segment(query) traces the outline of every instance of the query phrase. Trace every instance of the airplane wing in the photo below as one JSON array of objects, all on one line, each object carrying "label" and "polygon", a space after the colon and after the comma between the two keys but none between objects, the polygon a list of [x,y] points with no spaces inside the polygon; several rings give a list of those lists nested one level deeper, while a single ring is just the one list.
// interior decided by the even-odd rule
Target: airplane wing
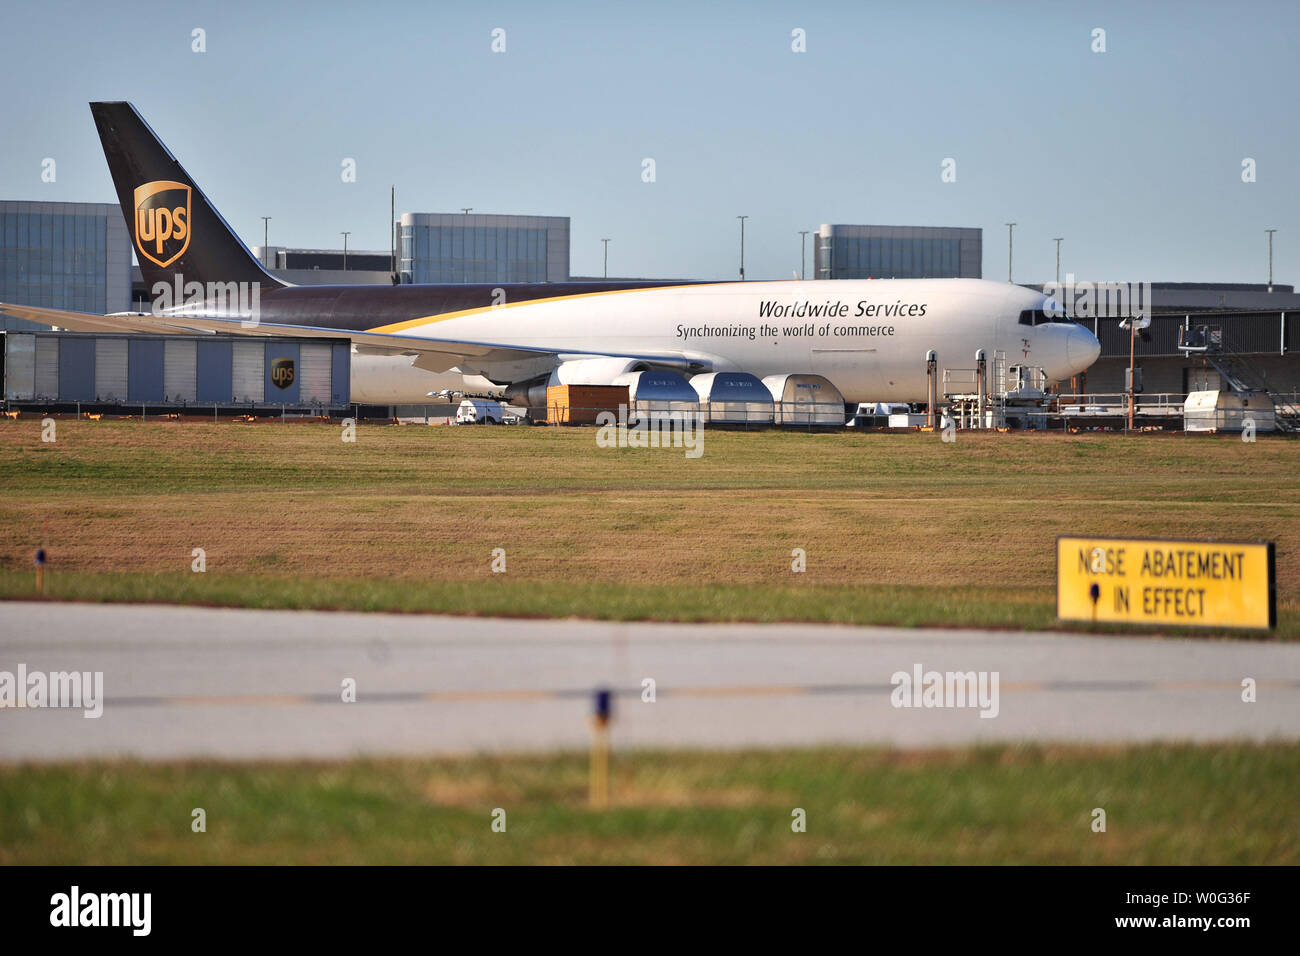
[{"label": "airplane wing", "polygon": [[[142,313],[121,313],[102,315],[4,303],[0,301],[0,312],[22,319],[74,331],[99,332],[143,332],[157,334],[225,333],[255,336],[310,338],[349,338],[360,353],[414,356],[413,364],[428,371],[443,372],[471,361],[476,365],[513,362],[550,355],[598,354],[570,348],[555,349],[500,345],[491,343],[426,338],[390,333],[268,323],[246,324],[238,318],[199,317],[181,314],[161,315]],[[685,364],[690,360],[682,353],[667,352],[655,354],[619,356],[674,365]]]},{"label": "airplane wing", "polygon": [[85,313],[30,306],[21,306],[0,302],[0,312],[22,319],[78,332],[104,332],[145,331],[165,333],[174,333],[191,331],[168,323],[159,322],[159,317],[146,314],[130,314],[133,324],[128,328],[123,327],[121,320],[128,317],[124,314],[108,316],[91,313]]},{"label": "airplane wing", "polygon": [[550,349],[504,348],[493,344],[443,341],[393,334],[265,323],[247,326],[237,318],[228,319],[179,315],[160,315],[136,313],[101,315],[29,306],[21,306],[0,302],[0,312],[19,318],[74,331],[97,332],[144,332],[158,334],[232,333],[252,336],[310,338],[349,338],[359,350],[371,354],[414,355],[417,365],[431,371],[445,371],[470,358],[488,362],[514,361],[553,353]]}]

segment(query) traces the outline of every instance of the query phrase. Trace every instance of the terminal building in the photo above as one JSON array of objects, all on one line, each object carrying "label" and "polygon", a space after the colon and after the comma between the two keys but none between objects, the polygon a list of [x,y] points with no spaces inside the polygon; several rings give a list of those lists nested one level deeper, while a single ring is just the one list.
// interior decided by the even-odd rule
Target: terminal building
[{"label": "terminal building", "polygon": [[296,284],[389,284],[395,271],[401,284],[505,283],[569,282],[570,219],[566,217],[478,214],[403,213],[395,224],[396,258],[388,251],[351,251],[254,246],[252,251],[275,276]]},{"label": "terminal building", "polygon": [[388,250],[362,250],[310,249],[253,246],[251,251],[275,277],[296,285],[347,284],[391,284],[394,270],[392,253]]},{"label": "terminal building", "polygon": [[463,214],[406,213],[400,216],[398,246],[400,282],[405,283],[535,283],[568,281],[570,265],[570,219],[566,217]]},{"label": "terminal building", "polygon": [[[0,201],[0,301],[34,306],[105,314],[129,310],[131,302],[132,256],[130,240],[119,204],[50,202]],[[0,328],[11,330],[42,330],[47,327],[0,315]]]},{"label": "terminal building", "polygon": [[854,225],[822,224],[819,229],[814,247],[814,278],[819,279],[928,278],[982,278],[982,229],[910,226]]}]

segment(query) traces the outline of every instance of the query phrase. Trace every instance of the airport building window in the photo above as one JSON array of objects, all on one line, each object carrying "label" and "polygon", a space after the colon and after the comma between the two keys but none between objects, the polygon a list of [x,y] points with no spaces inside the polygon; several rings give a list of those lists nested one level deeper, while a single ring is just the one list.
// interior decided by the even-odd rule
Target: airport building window
[{"label": "airport building window", "polygon": [[45,214],[0,210],[0,300],[29,305],[76,311],[104,313],[120,307],[109,308],[107,297],[108,275],[107,252],[107,220],[103,215]]},{"label": "airport building window", "polygon": [[545,229],[483,226],[401,225],[400,271],[416,283],[509,283],[542,282],[547,280],[547,233]]},{"label": "airport building window", "polygon": [[922,278],[979,278],[981,261],[981,230],[970,228],[823,224],[814,247],[814,276],[819,279]]},{"label": "airport building window", "polygon": [[831,278],[920,278],[953,277],[960,275],[960,239],[868,237],[862,238],[837,236],[822,241],[822,263],[829,262]]}]

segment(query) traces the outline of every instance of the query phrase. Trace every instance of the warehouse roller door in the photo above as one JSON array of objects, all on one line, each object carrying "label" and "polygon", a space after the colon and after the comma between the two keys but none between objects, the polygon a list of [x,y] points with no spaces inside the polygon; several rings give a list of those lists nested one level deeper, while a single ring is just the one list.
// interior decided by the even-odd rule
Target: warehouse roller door
[{"label": "warehouse roller door", "polygon": [[34,398],[35,382],[35,361],[36,337],[29,333],[8,332],[5,336],[5,399],[12,401],[24,401]]},{"label": "warehouse roller door", "polygon": [[164,353],[163,342],[158,339],[133,339],[128,340],[129,357],[128,362],[128,397],[131,402],[158,402],[164,399],[163,377]]},{"label": "warehouse roller door", "polygon": [[95,338],[65,337],[60,340],[58,377],[60,401],[93,401],[95,396]]},{"label": "warehouse roller door", "polygon": [[232,343],[233,358],[232,362],[233,392],[233,400],[237,402],[261,403],[264,397],[264,378],[265,344],[260,340],[237,340]]},{"label": "warehouse roller door", "polygon": [[331,400],[332,356],[332,346],[328,343],[314,343],[304,342],[300,348],[300,402],[316,404],[329,404]]},{"label": "warehouse roller door", "polygon": [[35,398],[55,400],[58,394],[59,338],[53,335],[43,335],[37,337],[35,351]]},{"label": "warehouse roller door", "polygon": [[194,402],[197,396],[196,368],[197,356],[196,341],[192,339],[164,339],[164,386],[165,400],[171,402]]},{"label": "warehouse roller door", "polygon": [[126,339],[118,338],[100,338],[96,340],[95,361],[95,392],[97,401],[126,401],[128,393],[128,344]]},{"label": "warehouse roller door", "polygon": [[331,387],[333,404],[345,404],[350,400],[351,344],[346,342],[334,344],[332,348],[333,366]]},{"label": "warehouse roller door", "polygon": [[233,361],[232,342],[228,340],[200,340],[197,344],[197,360],[196,381],[197,401],[204,402],[224,403],[232,401],[232,365]]},{"label": "warehouse roller door", "polygon": [[264,379],[265,401],[275,404],[295,404],[299,402],[301,390],[300,379],[300,343],[281,339],[274,339],[265,343],[265,375]]}]

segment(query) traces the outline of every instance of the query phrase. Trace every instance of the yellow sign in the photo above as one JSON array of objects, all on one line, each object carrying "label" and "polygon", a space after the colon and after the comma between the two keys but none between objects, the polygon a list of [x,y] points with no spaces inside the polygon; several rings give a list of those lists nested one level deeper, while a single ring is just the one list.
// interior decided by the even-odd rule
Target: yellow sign
[{"label": "yellow sign", "polygon": [[1274,544],[1257,542],[1202,542],[1111,538],[1058,537],[1057,542],[1058,619],[1066,620],[1269,629],[1276,625]]}]

